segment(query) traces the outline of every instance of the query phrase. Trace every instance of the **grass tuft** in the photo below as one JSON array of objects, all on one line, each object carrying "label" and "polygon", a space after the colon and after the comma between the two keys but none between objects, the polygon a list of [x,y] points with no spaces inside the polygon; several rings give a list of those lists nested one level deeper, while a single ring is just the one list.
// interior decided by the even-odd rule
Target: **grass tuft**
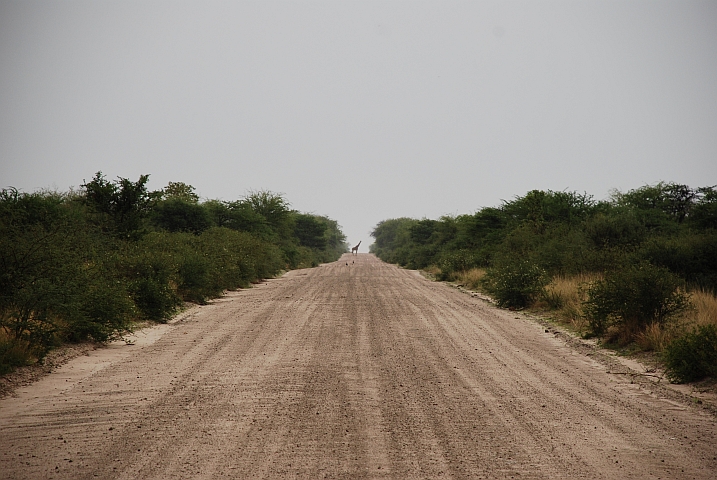
[{"label": "grass tuft", "polygon": [[709,291],[700,289],[690,292],[690,299],[695,310],[694,317],[695,324],[699,326],[706,325],[717,325],[717,296]]},{"label": "grass tuft", "polygon": [[536,306],[550,309],[555,311],[558,320],[568,325],[581,335],[586,332],[588,324],[585,318],[582,306],[587,297],[586,292],[586,286],[593,282],[602,278],[599,274],[580,274],[571,276],[556,276],[552,280],[545,288],[545,292],[538,302]]},{"label": "grass tuft", "polygon": [[662,352],[670,343],[674,337],[674,329],[666,328],[658,323],[655,322],[647,325],[644,330],[636,335],[635,341],[640,348],[645,351],[651,351]]},{"label": "grass tuft", "polygon": [[476,291],[479,291],[481,286],[481,282],[484,277],[486,273],[486,270],[481,268],[472,268],[466,271],[458,272],[454,274],[456,282],[462,284],[465,288]]}]

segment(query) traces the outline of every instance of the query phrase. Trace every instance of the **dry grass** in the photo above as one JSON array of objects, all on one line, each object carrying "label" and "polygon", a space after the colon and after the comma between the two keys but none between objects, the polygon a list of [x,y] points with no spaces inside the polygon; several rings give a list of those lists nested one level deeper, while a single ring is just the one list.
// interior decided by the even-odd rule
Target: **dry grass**
[{"label": "dry grass", "polygon": [[635,341],[642,350],[660,352],[667,346],[674,337],[675,329],[666,328],[657,323],[653,323],[649,325],[641,332],[636,335]]},{"label": "dry grass", "polygon": [[455,274],[455,278],[456,282],[462,284],[466,288],[473,290],[480,290],[480,283],[486,272],[485,269],[479,268],[473,268],[467,271],[461,272]]},{"label": "dry grass", "polygon": [[[676,324],[665,326],[657,324],[651,324],[636,336],[636,344],[645,351],[661,351],[669,344],[672,339],[681,334],[684,330],[696,325],[717,325],[717,297],[711,292],[703,290],[690,291],[690,298],[692,306]],[[586,297],[586,288],[590,283],[600,279],[600,275],[558,276],[546,287],[546,293],[536,306],[550,309],[554,311],[559,320],[570,326],[580,334],[586,333],[588,325],[582,310],[582,304]]]},{"label": "dry grass", "polygon": [[437,276],[441,274],[441,269],[438,267],[433,265],[424,269],[423,272],[433,276]]},{"label": "dry grass", "polygon": [[636,338],[636,343],[644,350],[660,352],[676,337],[681,335],[685,330],[693,328],[694,326],[711,325],[709,324],[717,325],[717,296],[708,291],[702,290],[695,290],[690,293],[691,308],[685,312],[676,324],[665,326],[654,324],[649,325],[644,331],[639,333]]},{"label": "dry grass", "polygon": [[692,315],[695,325],[717,325],[717,297],[711,292],[703,290],[697,290],[690,292],[690,300],[694,308]]},{"label": "dry grass", "polygon": [[586,286],[602,277],[597,274],[580,274],[571,276],[557,276],[548,284],[545,290],[545,294],[536,306],[550,309],[555,311],[559,320],[570,326],[580,334],[585,333],[587,326],[587,322],[584,316],[582,308],[582,304],[586,297]]},{"label": "dry grass", "polygon": [[421,275],[422,275],[430,280],[435,281],[438,279],[441,273],[441,269],[438,267],[434,266],[430,266],[430,267],[423,269],[420,270]]},{"label": "dry grass", "polygon": [[[602,278],[601,274],[579,274],[581,275],[555,277],[545,289],[545,294],[534,306],[540,308],[546,308],[554,311],[557,318],[581,335],[587,332],[588,324],[582,309],[582,303],[587,299],[587,288],[589,284]],[[662,351],[674,337],[679,335],[686,329],[696,325],[717,325],[717,296],[710,291],[700,290],[690,291],[690,299],[693,307],[675,324],[664,326],[657,324],[651,324],[636,336],[636,344],[645,351]],[[464,272],[456,273],[455,281],[472,290],[480,290],[480,282],[485,274],[485,269],[475,268]]]}]

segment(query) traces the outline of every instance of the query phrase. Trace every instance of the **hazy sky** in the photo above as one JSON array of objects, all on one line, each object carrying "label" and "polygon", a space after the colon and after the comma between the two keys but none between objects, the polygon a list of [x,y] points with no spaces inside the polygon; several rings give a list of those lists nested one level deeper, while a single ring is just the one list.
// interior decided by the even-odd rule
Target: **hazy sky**
[{"label": "hazy sky", "polygon": [[0,187],[13,186],[22,190],[77,187],[100,169],[111,179],[150,174],[150,189],[160,189],[172,180],[192,184],[202,197],[235,200],[254,189],[284,193],[295,209],[331,216],[341,224],[351,243],[370,244],[369,232],[380,220],[402,216],[435,218],[445,214],[469,213],[535,189],[574,190],[605,199],[613,187],[623,191],[662,180],[701,186],[717,184],[717,1],[668,1],[339,1],[52,1],[0,1]]}]

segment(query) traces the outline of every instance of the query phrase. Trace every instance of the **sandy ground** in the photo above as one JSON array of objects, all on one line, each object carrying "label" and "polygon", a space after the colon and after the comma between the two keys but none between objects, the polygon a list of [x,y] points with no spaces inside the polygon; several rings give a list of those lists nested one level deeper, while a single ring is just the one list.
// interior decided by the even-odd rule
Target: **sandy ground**
[{"label": "sandy ground", "polygon": [[610,366],[588,349],[581,349],[522,314],[497,309],[477,298],[363,254],[313,269],[296,271],[249,289],[231,293],[207,306],[193,308],[175,323],[143,332],[133,346],[118,343],[75,359],[38,382],[16,390],[16,396],[0,400],[0,477],[13,479],[152,478],[591,478],[717,478],[717,422],[715,416],[701,406],[668,394],[667,389]]}]

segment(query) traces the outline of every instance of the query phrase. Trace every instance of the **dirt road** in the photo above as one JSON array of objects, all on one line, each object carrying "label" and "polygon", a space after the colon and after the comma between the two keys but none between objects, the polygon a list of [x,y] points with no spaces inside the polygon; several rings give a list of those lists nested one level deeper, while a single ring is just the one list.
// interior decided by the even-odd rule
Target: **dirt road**
[{"label": "dirt road", "polygon": [[482,301],[363,254],[314,269],[295,271],[251,289],[233,292],[207,306],[193,308],[181,321],[152,331],[135,346],[115,345],[73,362],[0,403],[0,477],[17,479],[146,478],[591,478],[717,478],[717,424],[715,417],[697,407],[662,398],[654,389],[631,383],[631,376],[608,373],[605,365],[578,351],[521,314],[498,310]]}]

